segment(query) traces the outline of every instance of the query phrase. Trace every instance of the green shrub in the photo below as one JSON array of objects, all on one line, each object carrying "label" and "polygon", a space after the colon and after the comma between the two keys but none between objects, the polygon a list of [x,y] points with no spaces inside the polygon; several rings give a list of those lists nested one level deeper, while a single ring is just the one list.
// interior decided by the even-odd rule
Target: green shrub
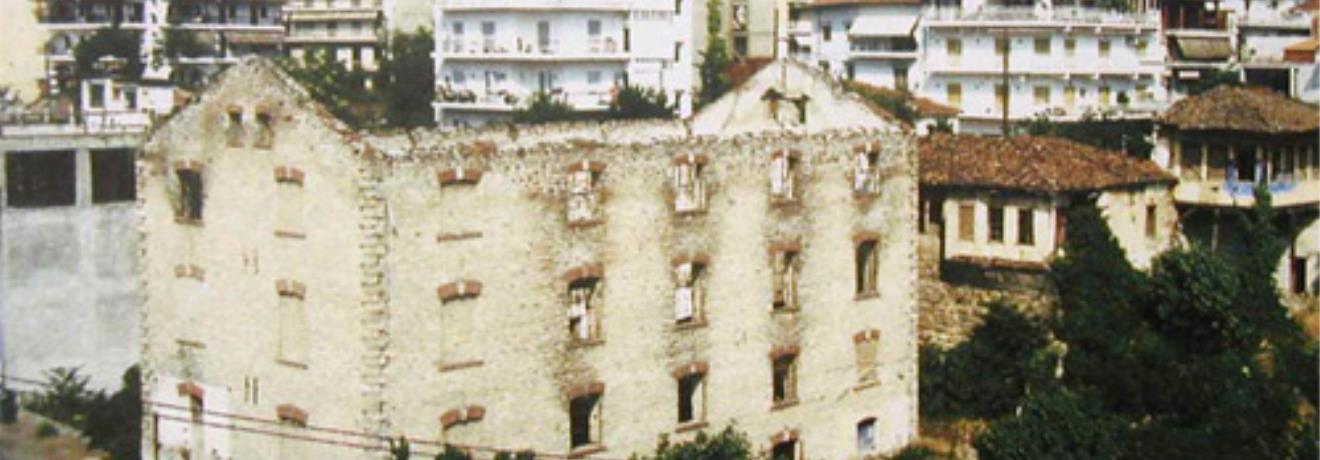
[{"label": "green shrub", "polygon": [[39,439],[46,439],[58,435],[59,433],[58,429],[53,424],[43,421],[38,424],[34,435]]}]

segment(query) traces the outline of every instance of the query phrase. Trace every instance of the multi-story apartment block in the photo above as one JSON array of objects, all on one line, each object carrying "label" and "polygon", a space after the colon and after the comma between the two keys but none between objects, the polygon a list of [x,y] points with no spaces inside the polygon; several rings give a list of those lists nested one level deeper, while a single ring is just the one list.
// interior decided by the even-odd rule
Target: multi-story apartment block
[{"label": "multi-story apartment block", "polygon": [[1233,251],[1242,249],[1241,215],[1255,203],[1253,190],[1260,185],[1267,188],[1278,216],[1276,227],[1285,233],[1288,244],[1277,271],[1278,285],[1287,292],[1315,297],[1320,291],[1320,113],[1313,107],[1267,89],[1222,86],[1201,94],[1185,98],[1172,105],[1159,119],[1154,160],[1180,179],[1173,193],[1179,209],[1181,229],[1188,239],[1216,250]]},{"label": "multi-story apartment block", "polygon": [[[1248,84],[1269,87],[1312,104],[1320,102],[1320,76],[1315,55],[1316,2],[1298,2],[1271,7],[1267,2],[1255,2],[1238,17],[1238,33],[1241,48],[1240,54],[1245,80]],[[1309,44],[1311,48],[1310,59],[1288,59],[1288,50],[1304,48]]]},{"label": "multi-story apartment block", "polygon": [[[248,55],[277,55],[281,52],[285,31],[282,21],[283,0],[169,0],[165,23],[161,31],[165,62],[153,63],[153,67],[163,70],[147,74],[153,77],[167,77],[170,81],[190,87],[200,87],[219,71]],[[168,75],[161,74],[164,69],[170,70]]]},{"label": "multi-story apartment block", "polygon": [[436,79],[438,99],[435,103],[437,119],[445,126],[477,125],[510,118],[515,109],[525,106],[535,93],[545,93],[582,111],[605,111],[616,92],[628,84],[662,90],[676,105],[676,111],[684,117],[691,113],[693,47],[690,39],[691,1],[659,2],[639,0],[516,0],[494,3],[477,0],[440,0],[436,6]]},{"label": "multi-story apartment block", "polygon": [[543,457],[616,458],[653,451],[660,435],[682,442],[735,421],[757,450],[778,458],[854,458],[895,451],[916,435],[916,139],[820,74],[795,62],[774,63],[688,121],[644,121],[374,135],[354,132],[330,117],[274,66],[257,60],[230,69],[194,104],[177,113],[146,142],[138,163],[143,237],[143,384],[148,406],[143,451],[158,458],[379,458],[386,438],[410,437],[415,457],[430,457],[446,443],[486,456],[498,451],[533,451]]},{"label": "multi-story apartment block", "polygon": [[1159,25],[1156,13],[1122,13],[1079,7],[1052,7],[1043,2],[1014,6],[973,2],[923,5],[918,1],[850,1],[832,0],[807,7],[793,30],[792,55],[815,64],[840,78],[853,79],[878,86],[901,89],[960,109],[961,129],[972,132],[997,132],[1003,122],[1015,123],[1045,114],[1056,120],[1076,120],[1088,114],[1108,114],[1113,117],[1148,117],[1163,104],[1163,52],[1159,44]]},{"label": "multi-story apartment block", "polygon": [[1233,9],[1229,2],[1197,0],[1163,0],[1159,5],[1164,42],[1168,54],[1165,73],[1170,100],[1187,96],[1189,87],[1213,72],[1229,70],[1232,64],[1236,64],[1238,38],[1233,32]]},{"label": "multi-story apartment block", "polygon": [[284,5],[285,21],[288,33],[284,41],[287,54],[299,61],[308,51],[325,50],[335,59],[350,68],[371,71],[377,70],[385,39],[384,25],[383,0],[294,0]]}]

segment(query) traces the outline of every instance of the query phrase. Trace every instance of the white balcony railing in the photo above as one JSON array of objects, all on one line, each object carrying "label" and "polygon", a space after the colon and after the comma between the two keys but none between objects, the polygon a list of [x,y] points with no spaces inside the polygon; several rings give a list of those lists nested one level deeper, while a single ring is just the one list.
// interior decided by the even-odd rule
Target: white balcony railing
[{"label": "white balcony railing", "polygon": [[930,7],[923,10],[922,18],[933,26],[946,25],[960,25],[968,23],[1053,23],[1077,25],[1156,27],[1159,19],[1158,12],[1146,13],[1129,13],[1103,9],[1067,7],[1057,8],[1003,7],[992,7],[977,9],[945,8]]},{"label": "white balcony railing", "polygon": [[442,39],[441,51],[446,57],[453,58],[459,57],[532,59],[553,58],[600,58],[604,59],[625,58],[628,54],[622,49],[621,40],[610,37],[588,39],[584,46],[562,46],[558,39],[543,40],[535,39],[530,40],[519,37],[512,39],[483,38],[467,39],[460,37],[450,36]]}]

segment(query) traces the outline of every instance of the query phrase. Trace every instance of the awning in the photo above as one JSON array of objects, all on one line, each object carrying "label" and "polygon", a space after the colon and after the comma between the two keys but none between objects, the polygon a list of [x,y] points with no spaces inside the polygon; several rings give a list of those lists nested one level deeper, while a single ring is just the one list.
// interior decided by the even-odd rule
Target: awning
[{"label": "awning", "polygon": [[1223,60],[1229,58],[1234,54],[1228,37],[1174,37],[1180,57],[1185,60]]},{"label": "awning", "polygon": [[851,36],[896,37],[902,37],[911,36],[915,29],[918,17],[916,15],[886,16],[865,15],[856,18],[848,32]]},{"label": "awning", "polygon": [[1284,60],[1293,63],[1311,64],[1317,62],[1317,49],[1320,49],[1320,42],[1316,39],[1309,39],[1286,46],[1284,50]]},{"label": "awning", "polygon": [[224,32],[224,38],[229,44],[250,45],[279,45],[283,40],[283,34],[279,32],[261,32],[239,31]]},{"label": "awning", "polygon": [[307,11],[293,10],[287,12],[289,22],[312,22],[335,21],[376,21],[379,17],[380,13],[377,11]]}]

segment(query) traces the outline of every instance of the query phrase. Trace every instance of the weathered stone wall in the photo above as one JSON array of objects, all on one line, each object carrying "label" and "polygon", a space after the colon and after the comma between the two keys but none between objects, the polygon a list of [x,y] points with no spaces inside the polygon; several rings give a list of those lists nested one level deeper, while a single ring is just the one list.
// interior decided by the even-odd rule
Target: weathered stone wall
[{"label": "weathered stone wall", "polygon": [[[205,410],[274,421],[279,405],[291,404],[307,412],[309,424],[357,431],[374,430],[376,421],[367,408],[372,370],[381,364],[369,359],[365,345],[381,331],[369,328],[381,308],[367,309],[368,300],[377,298],[368,276],[373,248],[367,235],[373,208],[383,204],[359,199],[371,185],[370,168],[363,168],[358,151],[320,114],[306,109],[303,101],[269,78],[274,73],[262,66],[247,66],[230,71],[197,103],[179,113],[145,145],[139,161],[139,199],[142,216],[143,344],[144,392],[175,406],[149,406],[161,433],[176,433],[172,439],[163,439],[162,458],[177,458],[192,440],[189,430],[204,430],[206,443],[190,447],[210,452],[228,444],[233,450],[216,452],[218,458],[363,458],[362,450],[228,429],[222,426],[200,427],[188,424],[187,398],[178,398],[177,382],[190,382],[205,388]],[[305,357],[295,360],[280,356],[280,293],[276,290],[280,282],[301,284],[307,339]],[[203,218],[197,222],[178,221],[175,213],[182,196],[176,172],[180,167],[201,170],[204,187]],[[292,170],[300,171],[302,188],[301,233],[277,223],[282,198],[277,180]],[[269,113],[275,134],[270,148],[257,147],[257,112]],[[241,114],[243,131],[231,140],[230,110]],[[311,435],[288,427],[247,424],[266,431]],[[150,422],[144,431],[144,452],[152,451]],[[210,414],[218,422],[244,424],[243,420]]]},{"label": "weathered stone wall", "polygon": [[[673,138],[682,125],[668,124],[642,129],[561,127],[554,131],[522,130],[515,141],[502,132],[424,145],[427,152],[393,161],[384,183],[394,226],[390,256],[392,361],[388,373],[391,423],[409,436],[440,436],[447,442],[559,453],[569,450],[568,388],[588,382],[604,382],[602,440],[610,457],[650,451],[662,432],[683,440],[693,433],[677,433],[675,367],[699,361],[708,363],[704,420],[716,428],[735,420],[759,448],[768,448],[770,435],[796,429],[809,457],[845,458],[856,454],[855,423],[876,416],[881,450],[899,448],[915,435],[915,289],[915,185],[909,136],[883,136],[886,181],[877,200],[858,200],[851,194],[852,146],[878,138],[874,133],[803,137],[770,135],[726,140]],[[583,263],[602,263],[602,344],[585,347],[570,346],[566,322],[566,285],[560,274]],[[691,328],[674,325],[672,258],[691,253],[709,254],[705,326]],[[587,228],[570,228],[565,219],[566,165],[587,160],[603,162],[603,223]],[[674,156],[689,153],[709,156],[704,175],[710,206],[705,216],[675,217],[670,204],[670,169]],[[801,240],[800,313],[771,312],[770,243],[795,237]],[[853,235],[866,230],[883,235],[880,296],[870,299],[854,299]],[[770,205],[770,152],[783,148],[801,150],[802,204],[780,208]],[[799,405],[772,410],[770,350],[786,345],[799,345]],[[881,330],[880,386],[857,387],[853,334],[870,329]],[[439,285],[460,280],[480,281],[482,289],[477,297],[441,303],[436,292]],[[459,166],[485,171],[476,185],[438,186],[437,172]],[[482,406],[484,418],[443,430],[439,419],[445,411]],[[607,147],[600,142],[627,135],[629,140]]]},{"label": "weathered stone wall", "polygon": [[974,328],[982,323],[986,301],[1003,300],[1027,314],[1038,316],[1050,314],[1056,306],[1057,300],[1045,274],[1036,275],[1040,282],[1037,289],[1000,289],[950,282],[941,278],[940,270],[938,240],[934,235],[920,235],[919,240],[920,263],[919,300],[920,307],[919,340],[921,344],[949,348],[967,339]]},{"label": "weathered stone wall", "polygon": [[[694,136],[685,122],[619,123],[437,133],[413,132],[375,138],[350,132],[304,103],[305,96],[264,63],[231,69],[207,94],[153,136],[140,162],[145,308],[143,334],[147,395],[172,405],[153,407],[155,416],[174,416],[146,425],[144,447],[151,450],[153,431],[166,439],[168,459],[192,445],[235,458],[376,458],[382,435],[555,454],[570,450],[568,396],[578,388],[601,387],[599,443],[610,458],[651,451],[661,433],[690,438],[701,425],[678,426],[676,367],[703,362],[706,372],[698,418],[714,430],[734,420],[760,450],[791,432],[810,458],[845,458],[857,455],[856,423],[874,417],[878,450],[896,450],[916,435],[916,185],[914,140],[889,126],[794,134],[782,130],[757,136]],[[280,433],[343,442],[353,446],[310,443],[272,435],[197,427],[187,421],[187,392],[205,393],[205,410],[270,420],[285,403],[307,412],[309,428],[275,427]],[[602,274],[595,303],[601,313],[601,342],[583,346],[569,343],[566,270],[598,263]],[[696,254],[707,256],[703,324],[679,327],[675,321],[673,259]],[[678,154],[704,154],[708,212],[682,218],[673,213],[670,169]],[[590,226],[568,225],[568,164],[600,163],[600,221]],[[771,244],[784,240],[800,241],[799,311],[772,311]],[[279,356],[283,301],[276,287],[302,296],[311,341],[304,360],[292,362]],[[797,348],[797,403],[773,407],[770,353],[777,348]],[[772,151],[797,150],[798,203],[774,206],[770,199]],[[177,222],[178,168],[203,171],[206,204],[201,222]],[[855,296],[855,243],[861,234],[878,239],[878,289],[875,295]],[[855,146],[879,142],[881,183],[877,196],[854,196]],[[255,112],[273,115],[273,147],[259,148],[250,132],[230,141],[232,112],[242,113],[249,129]],[[859,384],[855,338],[878,333],[878,384]],[[303,192],[300,232],[289,234],[286,182],[296,177]],[[460,410],[462,422],[444,429],[442,415]],[[253,379],[260,379],[260,401],[250,394]]]}]

